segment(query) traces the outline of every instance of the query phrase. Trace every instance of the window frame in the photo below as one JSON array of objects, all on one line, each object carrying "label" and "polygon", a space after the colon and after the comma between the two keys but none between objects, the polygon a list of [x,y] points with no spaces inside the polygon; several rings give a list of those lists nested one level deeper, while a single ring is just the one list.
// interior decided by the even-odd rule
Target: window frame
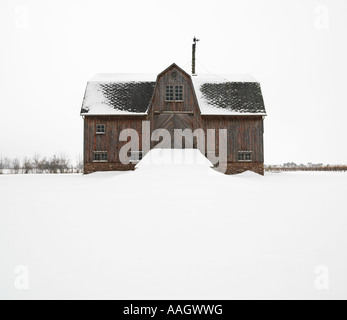
[{"label": "window frame", "polygon": [[[169,84],[165,86],[165,102],[171,103],[174,102],[184,102],[184,85],[175,85]],[[173,100],[168,100],[167,97],[167,88],[169,87],[173,87],[172,96],[173,94]],[[176,99],[176,88],[178,88],[179,86],[182,90],[181,95],[182,95],[182,99]]]},{"label": "window frame", "polygon": [[[106,133],[106,125],[104,124],[97,124],[96,127],[96,134],[99,135],[105,135]],[[101,126],[105,129],[104,130],[103,132],[98,132],[98,127]]]},{"label": "window frame", "polygon": [[[184,86],[182,85],[176,85],[174,89],[174,94],[175,102],[183,102],[184,100]],[[177,88],[181,88],[181,93],[182,99],[177,99],[176,95],[177,93]]]},{"label": "window frame", "polygon": [[[165,88],[165,102],[175,102],[175,85],[166,85]],[[172,87],[172,95],[173,99],[172,100],[168,100],[168,88],[171,87]]]},{"label": "window frame", "polygon": [[[238,162],[253,162],[253,152],[251,151],[238,151]],[[240,159],[240,155],[243,155],[242,159]],[[249,155],[249,159],[246,159],[247,155]]]},{"label": "window frame", "polygon": [[[96,163],[105,163],[109,162],[108,157],[108,152],[106,151],[93,151],[93,162]],[[96,160],[95,157],[96,155],[100,155],[100,160]],[[101,159],[103,158],[103,154],[104,156],[105,154],[107,159],[105,160]]]}]

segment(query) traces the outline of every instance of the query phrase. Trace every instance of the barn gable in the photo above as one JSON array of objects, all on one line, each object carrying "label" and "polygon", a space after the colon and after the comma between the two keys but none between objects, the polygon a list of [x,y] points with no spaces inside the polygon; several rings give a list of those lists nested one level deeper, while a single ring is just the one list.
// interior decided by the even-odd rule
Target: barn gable
[{"label": "barn gable", "polygon": [[[190,75],[174,63],[158,75],[154,92],[153,97],[148,113],[174,112],[193,113],[200,113],[197,100],[195,93],[193,84]],[[172,90],[176,90],[177,86],[182,88],[182,101],[167,101],[166,98],[167,93],[166,91],[168,86],[172,87]]]}]

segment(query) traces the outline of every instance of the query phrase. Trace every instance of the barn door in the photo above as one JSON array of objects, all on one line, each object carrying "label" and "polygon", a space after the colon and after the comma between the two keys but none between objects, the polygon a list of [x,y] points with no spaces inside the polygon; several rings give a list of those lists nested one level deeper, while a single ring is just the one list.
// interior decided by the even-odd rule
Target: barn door
[{"label": "barn door", "polygon": [[176,143],[175,145],[174,136],[174,130],[177,129],[183,129],[181,130],[189,129],[193,130],[193,117],[191,114],[183,113],[161,113],[163,114],[155,115],[154,120],[154,129],[164,129],[168,130],[171,136],[171,147],[174,148],[179,148],[180,146]]}]

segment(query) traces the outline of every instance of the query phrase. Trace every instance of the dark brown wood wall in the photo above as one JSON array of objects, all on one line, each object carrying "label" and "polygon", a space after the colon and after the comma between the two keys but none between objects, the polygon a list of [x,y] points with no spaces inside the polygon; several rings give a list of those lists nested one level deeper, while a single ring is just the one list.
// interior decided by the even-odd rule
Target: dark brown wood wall
[{"label": "dark brown wood wall", "polygon": [[[202,116],[202,127],[206,133],[208,129],[226,129],[228,134],[228,162],[238,162],[238,151],[252,151],[252,162],[264,162],[263,145],[263,120],[261,116],[256,116],[252,117],[248,116]],[[216,150],[218,150],[219,136],[216,131]]]},{"label": "dark brown wood wall", "polygon": [[[227,129],[228,135],[228,162],[238,162],[238,151],[253,151],[253,162],[264,162],[263,143],[263,122],[262,117],[255,117],[201,116],[202,127],[207,134],[207,129],[216,129],[216,150],[218,153],[219,147],[219,138],[218,129]],[[90,116],[85,118],[84,126],[85,128],[84,136],[85,162],[93,162],[93,151],[108,151],[109,162],[119,162],[119,150],[126,142],[119,142],[119,135],[122,130],[129,128],[135,129],[139,133],[140,141],[140,148],[141,150],[142,132],[142,121],[149,120],[147,117],[126,117],[110,116],[106,117]],[[96,135],[96,124],[106,124],[106,135]],[[160,128],[162,120],[156,124],[157,119],[154,116],[154,124],[155,128]],[[173,124],[169,122],[169,131],[173,134]],[[170,121],[173,121],[174,115],[168,115]],[[166,127],[164,121],[161,126]]]},{"label": "dark brown wood wall", "polygon": [[[84,163],[93,162],[93,151],[108,151],[108,162],[119,162],[119,151],[123,145],[127,143],[119,141],[120,132],[125,129],[135,129],[138,133],[141,141],[142,137],[142,121],[146,120],[146,117],[142,116],[87,116],[84,120]],[[96,134],[96,127],[98,124],[102,124],[106,125],[106,134]],[[141,149],[141,142],[140,146]]]},{"label": "dark brown wood wall", "polygon": [[[170,67],[165,73],[160,75],[157,82],[155,91],[153,97],[152,104],[149,112],[177,111],[199,113],[199,111],[192,83],[190,76],[175,67]],[[184,98],[184,102],[166,102],[166,85],[183,85]],[[177,78],[172,78],[171,74],[174,70],[177,74]]]}]

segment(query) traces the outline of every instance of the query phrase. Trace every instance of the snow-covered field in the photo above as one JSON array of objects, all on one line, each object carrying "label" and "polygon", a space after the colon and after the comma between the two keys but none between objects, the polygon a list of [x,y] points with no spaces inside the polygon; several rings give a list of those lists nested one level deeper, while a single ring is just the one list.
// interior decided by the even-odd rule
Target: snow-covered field
[{"label": "snow-covered field", "polygon": [[[346,198],[347,173],[269,173],[264,177],[249,173],[233,176],[227,176],[214,172],[206,163],[198,165],[151,165],[145,158],[137,170],[133,172],[98,173],[86,176],[78,175],[0,175],[0,299],[70,299],[81,298],[132,299],[233,299],[254,298],[347,299],[347,221]],[[20,290],[24,285],[28,284],[28,290]]]}]

